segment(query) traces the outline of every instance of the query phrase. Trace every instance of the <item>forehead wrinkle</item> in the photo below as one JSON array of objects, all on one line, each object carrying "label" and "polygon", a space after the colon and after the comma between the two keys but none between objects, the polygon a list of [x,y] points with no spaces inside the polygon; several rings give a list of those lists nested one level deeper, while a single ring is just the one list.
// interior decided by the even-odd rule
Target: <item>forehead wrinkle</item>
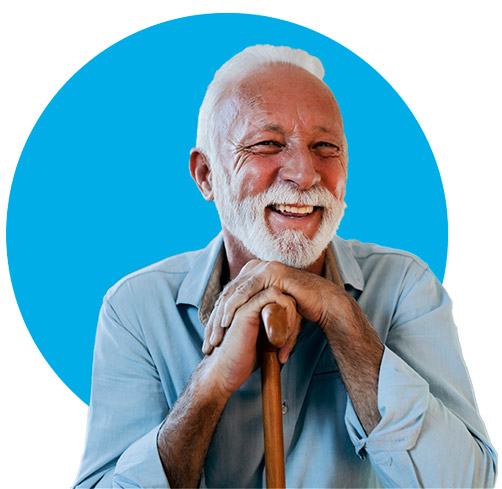
[{"label": "forehead wrinkle", "polygon": [[273,123],[268,123],[263,120],[258,121],[248,121],[247,127],[243,135],[243,139],[249,138],[253,138],[257,133],[268,132],[276,133],[282,136],[286,132],[283,126],[279,124]]},{"label": "forehead wrinkle", "polygon": [[292,120],[278,122],[274,120],[277,112],[270,104],[268,89],[277,89],[272,80],[258,80],[269,69],[260,69],[237,80],[227,91],[223,98],[221,106],[225,107],[225,121],[224,125],[227,133],[237,130],[233,135],[232,139],[234,143],[238,141],[242,142],[253,137],[261,131],[267,131],[292,137],[295,133],[309,132],[311,135],[313,130],[322,134],[329,134],[337,138],[344,136],[343,124],[336,99],[330,89],[322,81],[320,86],[318,80],[313,80],[320,89],[314,96],[325,105],[327,104],[333,107],[334,116],[325,121],[319,121],[318,125],[308,130],[310,113],[305,113],[305,107],[297,106],[291,114]]},{"label": "forehead wrinkle", "polygon": [[281,124],[270,121],[270,111],[262,110],[254,113],[253,117],[249,117],[243,116],[241,119],[242,113],[235,114],[231,125],[235,131],[237,128],[238,134],[234,135],[234,139],[242,142],[248,139],[251,139],[260,133],[267,132],[271,132],[282,135],[286,133],[286,129]]},{"label": "forehead wrinkle", "polygon": [[322,125],[314,126],[311,130],[300,125],[292,123],[291,127],[286,128],[282,124],[273,122],[268,122],[265,118],[257,121],[248,119],[246,124],[239,139],[243,141],[247,139],[251,139],[260,133],[275,133],[282,136],[293,137],[296,133],[305,137],[315,137],[315,135],[319,133],[334,137],[337,139],[344,136],[343,129],[341,130],[335,125],[329,127]]}]

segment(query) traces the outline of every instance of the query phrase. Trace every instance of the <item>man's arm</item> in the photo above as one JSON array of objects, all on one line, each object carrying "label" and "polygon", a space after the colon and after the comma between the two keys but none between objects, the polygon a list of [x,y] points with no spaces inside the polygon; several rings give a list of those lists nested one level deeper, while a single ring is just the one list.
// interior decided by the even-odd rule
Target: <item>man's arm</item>
[{"label": "man's arm", "polygon": [[[286,309],[291,324],[299,326],[299,321],[294,300],[273,288],[258,294],[235,314],[234,323],[221,347],[198,363],[193,363],[196,356],[192,342],[178,342],[171,348],[189,348],[187,362],[178,366],[179,370],[193,376],[174,402],[167,404],[174,397],[181,374],[173,379],[164,378],[164,385],[146,338],[157,349],[157,338],[151,336],[137,320],[136,303],[130,286],[121,286],[108,293],[103,303],[97,328],[93,367],[93,377],[85,451],[74,488],[101,487],[167,487],[169,482],[185,486],[196,485],[200,478],[203,461],[226,399],[246,381],[256,366],[256,345],[261,311],[266,304],[277,303]],[[299,334],[294,328],[288,332],[289,336]],[[149,293],[142,286],[137,293]],[[182,479],[186,468],[189,479]],[[181,460],[187,449],[190,455]]]},{"label": "man's arm", "polygon": [[228,398],[226,395],[221,394],[211,375],[213,358],[205,357],[193,374],[183,393],[178,399],[159,430],[157,441],[158,449],[164,470],[171,487],[184,487],[189,488],[198,487],[206,454],[215,429]]},{"label": "man's arm", "polygon": [[366,435],[360,427],[353,408],[349,402],[345,419],[349,434],[360,457],[369,457],[381,482],[388,487],[490,487],[494,484],[497,458],[477,409],[471,383],[461,352],[456,328],[451,313],[451,302],[444,289],[428,268],[413,262],[400,286],[401,292],[388,329],[383,332],[386,344],[379,375],[378,404],[383,417],[372,433]]},{"label": "man's arm", "polygon": [[367,434],[373,431],[382,417],[378,409],[378,390],[379,374],[384,347],[374,330],[371,324],[357,303],[349,294],[336,290],[334,297],[345,295],[345,299],[339,300],[332,310],[336,310],[336,314],[330,314],[323,323],[321,327],[326,336],[330,347],[339,367],[342,379],[362,426]]},{"label": "man's arm", "polygon": [[159,453],[166,475],[171,487],[198,487],[206,454],[219,419],[226,403],[230,397],[249,377],[256,365],[256,345],[261,319],[261,311],[267,304],[276,303],[284,307],[289,323],[294,327],[289,329],[287,339],[298,334],[296,328],[300,323],[297,314],[295,301],[272,287],[255,295],[235,313],[232,325],[219,348],[210,356],[206,356],[195,371],[184,391],[173,407],[160,429],[157,441]]},{"label": "man's arm", "polygon": [[125,287],[118,292],[125,295],[121,302],[107,295],[102,306],[98,323],[94,353],[91,396],[87,427],[86,444],[74,488],[88,488],[135,487],[165,487],[167,482],[158,453],[156,440],[159,427],[169,411],[169,406],[159,378],[159,374],[153,362],[138,325],[132,322],[124,326],[122,304],[134,308]]},{"label": "man's arm", "polygon": [[[245,266],[238,277],[228,286],[220,297],[208,323],[203,351],[210,354],[212,347],[219,345],[225,331],[229,326],[235,312],[263,287],[273,287],[295,298],[299,312],[302,317],[319,325],[326,336],[331,349],[337,361],[343,381],[366,433],[370,433],[378,423],[381,417],[377,406],[379,370],[384,348],[372,326],[357,303],[343,288],[316,275],[286,266],[276,262],[263,262],[253,260]],[[290,341],[280,352],[280,358],[284,361],[294,346],[294,341]]]},{"label": "man's arm", "polygon": [[451,315],[451,304],[445,292],[428,270],[421,267],[407,278],[389,331],[384,331],[387,346],[383,346],[360,307],[342,288],[328,283],[320,277],[273,262],[249,262],[241,273],[242,277],[225,290],[209,323],[210,329],[222,325],[225,329],[235,310],[260,288],[273,286],[295,298],[299,313],[310,321],[316,322],[326,334],[350,397],[345,418],[349,435],[360,457],[369,456],[375,471],[385,487],[488,487],[493,485],[496,469],[496,454],[492,448],[476,407],[468,375],[464,365]]}]

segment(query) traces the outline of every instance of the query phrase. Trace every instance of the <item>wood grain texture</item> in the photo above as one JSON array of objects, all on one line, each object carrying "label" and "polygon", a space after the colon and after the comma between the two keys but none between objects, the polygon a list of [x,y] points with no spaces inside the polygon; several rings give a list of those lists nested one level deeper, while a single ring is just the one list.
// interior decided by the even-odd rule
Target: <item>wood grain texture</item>
[{"label": "wood grain texture", "polygon": [[[269,304],[262,311],[263,328],[261,328],[259,342],[259,349],[262,385],[262,395],[264,438],[266,482],[267,488],[285,488],[285,473],[284,450],[282,416],[282,405],[280,367],[278,356],[277,345],[281,346],[285,341],[287,329],[287,321],[285,310],[277,304]],[[273,342],[269,341],[266,331],[271,333],[269,336]]]}]

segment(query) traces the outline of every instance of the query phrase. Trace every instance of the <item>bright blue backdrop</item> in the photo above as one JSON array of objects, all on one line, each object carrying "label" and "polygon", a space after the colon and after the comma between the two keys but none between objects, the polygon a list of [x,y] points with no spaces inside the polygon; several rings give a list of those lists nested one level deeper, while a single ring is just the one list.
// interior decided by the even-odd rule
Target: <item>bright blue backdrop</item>
[{"label": "bright blue backdrop", "polygon": [[26,144],[16,170],[9,201],[7,235],[9,265],[15,293],[24,320],[37,346],[56,373],[84,402],[89,402],[92,355],[97,317],[103,295],[112,284],[126,274],[172,254],[203,247],[221,228],[214,207],[203,200],[188,173],[188,152],[195,143],[197,113],[206,88],[217,67],[248,45],[263,43],[299,47],[321,58],[326,68],[325,82],[333,89],[342,110],[349,147],[348,207],[338,235],[407,250],[426,260],[441,281],[444,274],[447,249],[447,213],[441,180],[432,152],[415,118],[393,88],[373,69],[353,53],[332,40],[298,25],[270,18],[235,14],[213,14],[179,19],[151,27],[122,40],[91,60],[64,85],[41,115]]}]

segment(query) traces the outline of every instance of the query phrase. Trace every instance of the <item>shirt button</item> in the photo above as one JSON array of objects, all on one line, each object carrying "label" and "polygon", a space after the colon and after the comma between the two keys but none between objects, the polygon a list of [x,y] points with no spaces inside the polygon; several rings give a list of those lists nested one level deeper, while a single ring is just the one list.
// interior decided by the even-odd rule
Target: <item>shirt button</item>
[{"label": "shirt button", "polygon": [[283,400],[282,407],[282,414],[285,415],[288,411],[288,407],[286,402],[284,401]]}]

